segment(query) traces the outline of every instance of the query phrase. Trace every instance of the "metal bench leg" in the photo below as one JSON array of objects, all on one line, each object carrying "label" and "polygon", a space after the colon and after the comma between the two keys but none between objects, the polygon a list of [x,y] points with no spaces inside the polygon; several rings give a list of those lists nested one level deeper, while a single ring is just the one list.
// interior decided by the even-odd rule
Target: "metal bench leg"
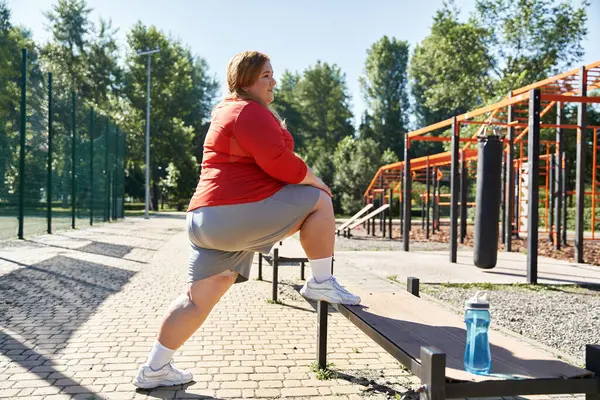
[{"label": "metal bench leg", "polygon": [[262,253],[259,253],[258,268],[258,280],[261,281],[262,281],[262,270],[263,258]]},{"label": "metal bench leg", "polygon": [[332,255],[331,269],[331,273],[333,276],[334,270],[334,262],[335,260],[333,256]]},{"label": "metal bench leg", "polygon": [[600,400],[600,345],[586,345],[585,352],[586,365],[586,369],[596,374],[597,382],[597,394],[586,394],[586,400]]},{"label": "metal bench leg", "polygon": [[414,277],[408,277],[407,280],[407,291],[413,295],[417,297],[419,297],[419,279]]},{"label": "metal bench leg", "polygon": [[317,315],[318,319],[317,324],[317,361],[319,369],[326,369],[327,337],[327,327],[328,307],[328,303],[324,301],[318,301],[317,306]]},{"label": "metal bench leg", "polygon": [[277,301],[278,293],[278,275],[279,253],[279,249],[275,248],[274,250],[273,265],[273,269],[272,290],[272,299],[275,303]]},{"label": "metal bench leg", "polygon": [[420,353],[421,361],[421,381],[424,386],[420,394],[420,400],[443,400],[446,398],[445,385],[446,354],[434,347],[421,347]]},{"label": "metal bench leg", "polygon": [[301,262],[300,265],[300,276],[301,280],[305,280],[305,262]]}]

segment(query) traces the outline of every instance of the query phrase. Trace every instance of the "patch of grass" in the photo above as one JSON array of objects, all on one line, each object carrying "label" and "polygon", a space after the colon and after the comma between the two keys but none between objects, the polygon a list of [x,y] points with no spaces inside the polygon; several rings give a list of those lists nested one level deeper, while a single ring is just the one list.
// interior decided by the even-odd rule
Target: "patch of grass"
[{"label": "patch of grass", "polygon": [[400,283],[397,279],[399,277],[396,275],[390,275],[392,276],[388,276],[387,279],[393,282]]},{"label": "patch of grass", "polygon": [[310,367],[311,371],[316,373],[316,378],[319,380],[329,380],[338,378],[337,372],[332,369],[334,367],[334,363],[327,362],[325,369],[320,369],[316,361],[312,363],[311,362]]},{"label": "patch of grass", "polygon": [[357,353],[361,353],[361,350],[358,348],[352,348],[353,352],[359,354]]},{"label": "patch of grass", "polygon": [[600,292],[600,285],[567,285],[545,284],[514,283],[510,284],[475,283],[474,283],[442,283],[438,284],[431,284],[423,285],[423,291],[428,292],[434,292],[438,290],[437,288],[478,289],[479,290],[496,291],[506,289],[516,289],[527,290],[537,292],[552,291],[576,294],[591,294],[588,292]]},{"label": "patch of grass", "polygon": [[472,289],[477,289],[488,290],[492,291],[501,289],[501,287],[506,285],[501,285],[489,283],[441,283],[440,286],[445,287],[451,288]]},{"label": "patch of grass", "polygon": [[279,300],[265,299],[266,303],[271,304],[275,304],[282,305],[283,303],[283,302]]}]

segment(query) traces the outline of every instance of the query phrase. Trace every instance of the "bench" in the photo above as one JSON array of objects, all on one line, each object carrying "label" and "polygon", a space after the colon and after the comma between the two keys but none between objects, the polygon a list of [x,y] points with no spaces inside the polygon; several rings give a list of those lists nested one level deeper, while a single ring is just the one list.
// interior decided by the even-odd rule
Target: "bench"
[{"label": "bench", "polygon": [[[342,315],[348,319],[419,378],[422,384],[418,391],[421,399],[435,400],[449,398],[585,393],[587,400],[600,400],[600,345],[586,345],[586,369],[574,367],[549,353],[515,336],[508,336],[490,328],[490,343],[492,358],[492,372],[489,376],[473,375],[464,370],[463,361],[466,333],[463,318],[440,306],[418,297],[418,278],[409,278],[407,291],[400,290],[393,293],[362,293],[358,290],[352,291],[362,297],[362,304],[358,306],[331,305]],[[317,340],[317,361],[320,368],[326,368],[328,302],[318,301],[317,306],[318,325]]]},{"label": "bench", "polygon": [[370,204],[367,205],[348,220],[340,226],[336,228],[335,232],[338,235],[342,232],[346,235],[345,229],[358,219],[360,217],[374,206],[371,202]]},{"label": "bench", "polygon": [[259,253],[258,268],[258,280],[262,280],[262,273],[263,259],[273,266],[272,293],[272,299],[275,303],[277,301],[278,273],[278,268],[281,263],[300,263],[300,277],[303,281],[305,278],[305,264],[309,261],[299,241],[291,237],[279,242],[280,243],[275,246],[270,254],[266,255]]}]

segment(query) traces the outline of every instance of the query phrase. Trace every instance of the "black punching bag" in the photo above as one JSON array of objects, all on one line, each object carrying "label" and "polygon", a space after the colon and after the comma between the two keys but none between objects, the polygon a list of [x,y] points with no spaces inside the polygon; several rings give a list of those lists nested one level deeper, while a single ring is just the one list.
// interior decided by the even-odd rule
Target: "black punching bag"
[{"label": "black punching bag", "polygon": [[501,177],[502,155],[502,143],[498,136],[479,137],[478,152],[477,184],[476,193],[474,253],[474,263],[478,268],[489,269],[496,267],[497,260],[499,227],[499,216],[501,200]]}]

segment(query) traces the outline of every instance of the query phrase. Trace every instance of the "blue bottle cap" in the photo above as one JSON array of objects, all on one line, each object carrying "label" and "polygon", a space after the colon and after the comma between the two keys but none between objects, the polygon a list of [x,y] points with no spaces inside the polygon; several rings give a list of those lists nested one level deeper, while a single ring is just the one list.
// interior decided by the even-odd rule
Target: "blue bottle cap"
[{"label": "blue bottle cap", "polygon": [[482,291],[478,291],[472,298],[468,299],[465,303],[465,309],[482,310],[486,310],[490,308],[490,306],[487,297],[489,293]]}]

